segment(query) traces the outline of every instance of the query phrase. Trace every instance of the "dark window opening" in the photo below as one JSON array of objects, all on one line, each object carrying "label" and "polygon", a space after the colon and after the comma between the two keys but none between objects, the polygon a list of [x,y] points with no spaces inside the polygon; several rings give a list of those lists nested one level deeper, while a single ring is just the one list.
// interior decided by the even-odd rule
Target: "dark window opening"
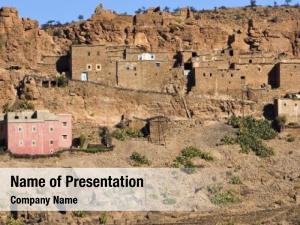
[{"label": "dark window opening", "polygon": [[90,54],[92,53],[88,52],[88,56],[92,55]]},{"label": "dark window opening", "polygon": [[249,61],[249,63],[252,63],[253,62],[251,58]]},{"label": "dark window opening", "polygon": [[49,87],[49,81],[42,81],[42,87],[47,88]]},{"label": "dark window opening", "polygon": [[158,67],[159,68],[161,64],[160,63],[156,63],[156,67]]},{"label": "dark window opening", "polygon": [[192,52],[192,57],[196,57],[197,56],[197,52]]},{"label": "dark window opening", "polygon": [[241,80],[245,80],[245,76],[241,76]]},{"label": "dark window opening", "polygon": [[100,56],[100,52],[98,50],[97,55]]},{"label": "dark window opening", "polygon": [[212,73],[210,73],[210,77],[212,77]]},{"label": "dark window opening", "polygon": [[184,70],[192,70],[192,63],[185,63],[184,66]]},{"label": "dark window opening", "polygon": [[204,78],[206,75],[204,72],[203,74]]},{"label": "dark window opening", "polygon": [[231,78],[232,77],[235,75],[231,74]]},{"label": "dark window opening", "polygon": [[230,50],[229,53],[230,56],[234,56],[234,51],[232,50]]}]

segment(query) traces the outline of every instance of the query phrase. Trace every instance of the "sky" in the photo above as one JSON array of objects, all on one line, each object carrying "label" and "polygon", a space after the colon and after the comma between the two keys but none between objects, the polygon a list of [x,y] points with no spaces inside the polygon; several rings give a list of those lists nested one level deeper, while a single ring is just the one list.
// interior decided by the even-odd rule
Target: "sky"
[{"label": "sky", "polygon": [[[83,15],[85,19],[90,17],[97,5],[102,3],[105,8],[113,10],[119,13],[127,12],[129,14],[133,14],[138,8],[147,7],[159,6],[163,8],[167,6],[172,9],[185,6],[192,6],[197,9],[211,9],[222,6],[231,7],[239,7],[249,5],[250,0],[178,0],[0,0],[0,7],[7,6],[16,7],[22,17],[27,17],[38,20],[42,24],[43,24],[50,20],[60,21],[61,23],[70,22],[73,20],[77,20],[79,15]],[[257,0],[257,5],[274,5],[274,0]],[[275,0],[278,5],[284,3],[284,0]],[[298,0],[293,0],[291,4],[297,4]]]}]

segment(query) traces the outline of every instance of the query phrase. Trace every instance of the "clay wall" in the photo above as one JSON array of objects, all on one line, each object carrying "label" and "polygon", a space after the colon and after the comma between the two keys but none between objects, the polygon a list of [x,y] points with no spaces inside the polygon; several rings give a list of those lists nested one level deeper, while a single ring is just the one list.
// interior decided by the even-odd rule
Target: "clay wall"
[{"label": "clay wall", "polygon": [[71,63],[72,73],[72,79],[77,80],[88,81],[92,81],[101,83],[109,85],[116,85],[116,62],[109,58],[109,54],[112,54],[106,51],[106,47],[101,45],[96,46],[73,46],[72,49]]},{"label": "clay wall", "polygon": [[279,99],[275,99],[274,105],[275,105],[276,116],[285,116],[287,120],[287,123],[299,123],[300,121],[300,99],[295,99],[281,98]]},{"label": "clay wall", "polygon": [[172,67],[172,62],[162,61],[118,61],[117,64],[117,83],[119,87],[127,88],[137,90],[141,90],[161,92],[169,80],[171,72],[170,71]]},{"label": "clay wall", "polygon": [[287,92],[299,92],[300,86],[299,88],[300,78],[300,63],[281,63],[277,64],[277,76],[278,84],[279,88],[284,90]]}]

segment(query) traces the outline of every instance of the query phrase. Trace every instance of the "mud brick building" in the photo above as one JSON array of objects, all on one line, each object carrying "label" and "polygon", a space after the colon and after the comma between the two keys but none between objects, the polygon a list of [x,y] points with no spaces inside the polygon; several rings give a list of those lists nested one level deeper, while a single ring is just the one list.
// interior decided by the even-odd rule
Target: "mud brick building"
[{"label": "mud brick building", "polygon": [[274,101],[275,110],[276,116],[282,116],[286,117],[287,121],[287,124],[292,123],[300,124],[300,94],[289,94],[284,98],[276,98]]},{"label": "mud brick building", "polygon": [[35,112],[29,111],[23,112],[9,112],[1,116],[0,126],[1,130],[0,135],[1,144],[5,146],[7,150],[16,155],[49,155],[57,152],[63,149],[69,149],[72,144],[72,115],[68,114],[58,114],[56,115],[47,111],[37,111]]},{"label": "mud brick building", "polygon": [[96,82],[106,85],[130,89],[138,90],[162,92],[163,88],[169,79],[174,62],[171,55],[166,52],[145,52],[133,47],[123,46],[108,46],[98,45],[94,46],[90,45],[80,45],[72,47],[71,65],[72,79],[76,80]]}]

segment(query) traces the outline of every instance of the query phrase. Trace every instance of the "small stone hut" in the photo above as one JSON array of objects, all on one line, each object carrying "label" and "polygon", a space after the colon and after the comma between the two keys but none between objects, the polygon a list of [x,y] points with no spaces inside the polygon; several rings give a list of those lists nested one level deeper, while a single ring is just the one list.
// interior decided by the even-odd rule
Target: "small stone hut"
[{"label": "small stone hut", "polygon": [[168,127],[168,125],[170,121],[169,118],[162,116],[156,116],[158,117],[151,118],[149,121],[149,134],[150,132],[149,141],[151,142],[158,145],[166,145],[166,138],[169,125]]}]

